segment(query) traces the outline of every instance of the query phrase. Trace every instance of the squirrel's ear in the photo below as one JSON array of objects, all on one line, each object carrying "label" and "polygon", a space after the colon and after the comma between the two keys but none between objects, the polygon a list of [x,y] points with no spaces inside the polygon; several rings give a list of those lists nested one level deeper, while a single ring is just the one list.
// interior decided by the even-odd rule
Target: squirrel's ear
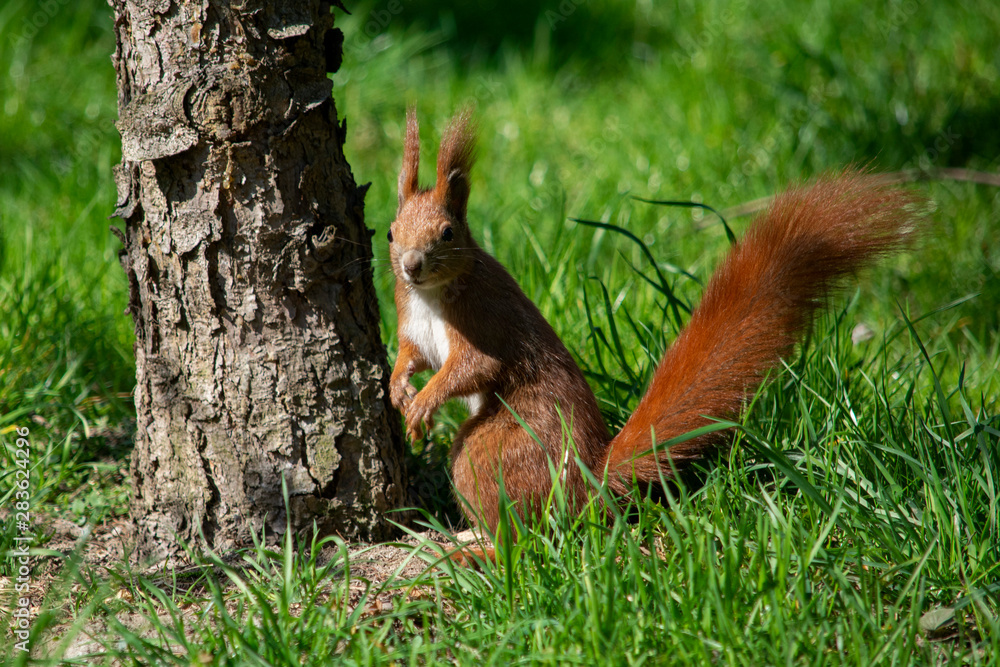
[{"label": "squirrel's ear", "polygon": [[399,177],[398,189],[399,207],[401,209],[405,201],[414,195],[418,190],[419,144],[419,131],[415,108],[412,106],[407,109],[403,161]]},{"label": "squirrel's ear", "polygon": [[437,165],[437,179],[434,192],[436,198],[456,220],[465,222],[470,185],[470,172],[475,159],[476,126],[472,119],[471,108],[466,108],[457,114],[451,121],[442,139]]}]

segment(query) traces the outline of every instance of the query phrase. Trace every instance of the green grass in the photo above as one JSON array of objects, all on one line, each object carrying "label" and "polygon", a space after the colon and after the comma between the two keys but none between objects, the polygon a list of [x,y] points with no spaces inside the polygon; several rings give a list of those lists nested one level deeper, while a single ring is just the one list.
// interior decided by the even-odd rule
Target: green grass
[{"label": "green grass", "polygon": [[[107,216],[113,208],[115,195],[111,169],[120,156],[113,124],[116,114],[113,73],[108,70],[108,56],[113,37],[108,20],[94,6],[53,4],[49,10],[16,1],[0,8],[0,100],[0,298],[0,432],[12,447],[14,426],[32,428],[34,501],[40,505],[70,503],[89,482],[111,478],[120,483],[119,462],[107,459],[125,455],[134,413],[128,393],[134,385],[134,362],[131,352],[131,325],[122,314],[126,281],[116,262],[117,240],[109,233]],[[44,24],[32,40],[35,13]],[[6,456],[0,476],[12,470]],[[0,490],[7,508],[6,478]],[[79,518],[92,513],[77,504]],[[6,574],[10,563],[0,562],[0,573]]]},{"label": "green grass", "polygon": [[[68,640],[99,628],[93,661],[110,664],[542,663],[623,664],[996,664],[1000,657],[1000,190],[963,183],[915,184],[934,203],[928,231],[918,248],[858,277],[814,328],[810,338],[754,399],[733,449],[692,484],[658,503],[641,501],[625,517],[569,516],[556,505],[549,525],[529,528],[495,568],[436,570],[367,587],[347,576],[348,551],[341,542],[301,537],[224,562],[207,558],[192,572],[149,578],[124,562],[105,570],[86,565],[79,552],[53,557],[43,528],[32,575],[48,586],[33,638],[37,662],[59,663]],[[938,4],[645,2],[523,3],[503,12],[487,3],[443,14],[430,2],[355,4],[337,21],[346,33],[346,64],[333,78],[337,110],[348,119],[347,157],[359,182],[371,181],[366,220],[376,231],[375,276],[390,354],[396,347],[385,231],[394,214],[405,106],[415,102],[422,122],[425,179],[431,179],[439,132],[457,107],[476,103],[482,138],[469,212],[476,235],[511,271],[579,358],[612,425],[623,422],[677,325],[663,298],[639,273],[655,274],[640,247],[618,234],[574,223],[571,218],[611,222],[642,239],[681,301],[692,304],[728,245],[724,229],[711,213],[642,203],[633,197],[700,201],[721,210],[773,193],[787,183],[858,162],[883,171],[934,166],[1000,171],[1000,59],[995,44],[1000,15],[995,3]],[[59,517],[93,528],[128,511],[127,466],[134,415],[128,395],[135,377],[126,289],[108,219],[116,198],[111,169],[119,159],[109,9],[97,1],[47,6],[10,1],[0,11],[0,513],[13,506],[15,426],[30,427],[32,517]],[[414,477],[430,479],[464,412],[448,405]],[[928,635],[920,620],[935,609],[953,609],[954,624]],[[0,617],[5,664],[24,664],[12,644],[6,611]],[[438,488],[429,523],[456,515]],[[16,524],[5,514],[0,550],[10,550]],[[850,332],[862,322],[876,334],[855,346]],[[12,559],[2,557],[0,577],[16,572]],[[748,220],[728,220],[738,235]]]}]

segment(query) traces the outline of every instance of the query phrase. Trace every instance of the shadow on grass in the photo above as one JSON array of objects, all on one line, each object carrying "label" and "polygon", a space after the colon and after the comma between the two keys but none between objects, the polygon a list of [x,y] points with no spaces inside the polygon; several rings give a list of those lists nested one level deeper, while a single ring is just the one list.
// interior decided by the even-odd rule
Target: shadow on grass
[{"label": "shadow on grass", "polygon": [[465,65],[494,61],[507,47],[531,53],[535,64],[557,69],[571,61],[579,62],[590,68],[615,69],[623,59],[648,55],[651,45],[662,44],[670,35],[669,28],[643,18],[632,4],[603,0],[548,0],[540,3],[527,0],[484,0],[474,3],[455,3],[445,6],[431,0],[384,0],[380,2],[368,2],[348,9],[362,19],[362,30],[370,39],[397,23],[419,29],[440,29],[446,38],[453,55]]}]

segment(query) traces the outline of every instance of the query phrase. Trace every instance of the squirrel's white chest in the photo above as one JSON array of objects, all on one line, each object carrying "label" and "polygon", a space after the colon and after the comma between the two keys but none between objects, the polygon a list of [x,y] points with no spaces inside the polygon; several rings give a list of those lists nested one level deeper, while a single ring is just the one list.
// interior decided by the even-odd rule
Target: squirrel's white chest
[{"label": "squirrel's white chest", "polygon": [[437,294],[414,289],[410,292],[407,310],[408,315],[403,330],[407,338],[414,343],[436,372],[442,367],[449,354],[449,343],[447,333],[447,327],[442,315],[442,307]]}]

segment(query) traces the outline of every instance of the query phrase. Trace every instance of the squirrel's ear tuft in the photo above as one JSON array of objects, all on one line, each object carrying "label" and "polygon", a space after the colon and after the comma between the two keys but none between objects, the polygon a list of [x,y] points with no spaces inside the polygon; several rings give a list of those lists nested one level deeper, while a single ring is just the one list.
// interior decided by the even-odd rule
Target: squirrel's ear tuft
[{"label": "squirrel's ear tuft", "polygon": [[470,172],[475,160],[476,126],[472,118],[472,109],[467,107],[454,116],[443,136],[437,162],[437,179],[434,192],[436,198],[456,220],[465,222],[470,185]]},{"label": "squirrel's ear tuft", "polygon": [[411,106],[407,109],[403,161],[399,177],[398,189],[399,207],[401,209],[405,201],[418,192],[419,142],[419,130],[415,107]]}]

